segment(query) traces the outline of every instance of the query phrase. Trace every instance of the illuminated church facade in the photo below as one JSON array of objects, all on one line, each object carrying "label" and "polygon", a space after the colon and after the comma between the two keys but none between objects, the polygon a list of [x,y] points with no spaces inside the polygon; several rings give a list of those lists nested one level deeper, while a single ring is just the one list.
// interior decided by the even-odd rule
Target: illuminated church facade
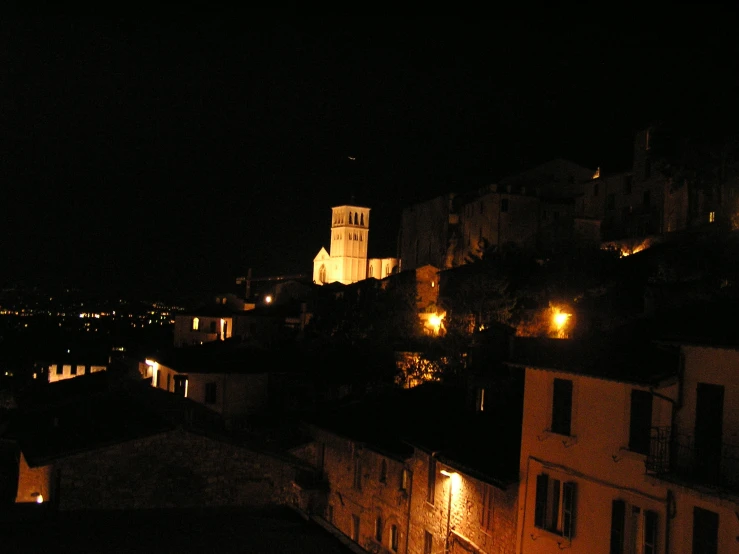
[{"label": "illuminated church facade", "polygon": [[313,282],[320,285],[337,282],[344,284],[354,283],[370,277],[381,279],[398,271],[398,258],[368,258],[368,248],[370,213],[370,208],[352,205],[332,207],[331,239],[329,252],[323,246],[313,261]]}]

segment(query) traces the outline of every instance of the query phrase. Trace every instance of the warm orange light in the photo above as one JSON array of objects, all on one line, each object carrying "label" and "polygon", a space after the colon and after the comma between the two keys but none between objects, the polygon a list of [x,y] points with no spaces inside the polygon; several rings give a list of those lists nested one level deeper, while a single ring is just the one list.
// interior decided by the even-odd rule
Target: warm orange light
[{"label": "warm orange light", "polygon": [[556,326],[560,331],[567,322],[571,315],[563,312],[555,312],[553,319]]},{"label": "warm orange light", "polygon": [[265,298],[265,302],[267,303],[271,303],[273,299],[271,295],[267,295]]}]

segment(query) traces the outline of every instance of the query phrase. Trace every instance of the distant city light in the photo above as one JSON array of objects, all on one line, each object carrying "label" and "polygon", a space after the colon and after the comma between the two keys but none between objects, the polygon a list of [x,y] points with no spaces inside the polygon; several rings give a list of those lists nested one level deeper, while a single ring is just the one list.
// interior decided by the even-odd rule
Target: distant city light
[{"label": "distant city light", "polygon": [[267,295],[265,298],[265,302],[267,303],[271,303],[273,299],[274,298],[270,295]]}]

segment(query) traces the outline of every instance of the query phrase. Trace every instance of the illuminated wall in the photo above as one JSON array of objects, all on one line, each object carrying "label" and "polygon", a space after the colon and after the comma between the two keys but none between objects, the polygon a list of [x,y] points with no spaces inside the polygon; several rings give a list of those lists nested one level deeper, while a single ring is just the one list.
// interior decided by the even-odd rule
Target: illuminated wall
[{"label": "illuminated wall", "polygon": [[61,363],[63,364],[50,364],[48,367],[48,379],[49,383],[81,376],[82,375],[104,371],[108,368],[104,365],[67,364]]},{"label": "illuminated wall", "polygon": [[174,341],[175,346],[179,347],[197,345],[218,340],[224,340],[231,337],[233,333],[233,317],[224,313],[224,316],[201,316],[196,314],[184,315],[175,315]]},{"label": "illuminated wall", "polygon": [[21,503],[38,503],[40,494],[42,501],[47,502],[52,499],[51,491],[52,483],[52,467],[48,465],[40,467],[32,468],[28,465],[24,455],[20,452],[19,467],[18,486],[16,502]]},{"label": "illuminated wall", "polygon": [[[657,514],[657,544],[664,548],[667,507],[667,486],[646,477],[646,455],[630,449],[630,416],[632,391],[650,392],[648,387],[570,373],[527,368],[525,378],[524,408],[521,451],[518,526],[518,552],[529,553],[550,552],[565,548],[574,553],[609,552],[613,500],[621,500],[631,509],[640,509],[640,518],[648,511]],[[677,399],[677,385],[670,385],[656,391],[662,396],[652,395],[652,416],[645,424],[647,428],[671,424],[672,404],[667,398]],[[574,491],[574,525],[570,539],[564,528],[565,485],[571,483]],[[549,502],[543,524],[537,524],[537,489],[541,475],[546,475],[548,491],[544,503]],[[560,409],[568,403],[555,402],[555,393],[561,398],[567,382],[571,383],[571,409]],[[554,422],[555,403],[560,405],[556,412],[570,414],[570,432],[564,432],[561,416]],[[643,525],[643,519],[639,519],[633,525]]]},{"label": "illuminated wall", "polygon": [[[412,461],[415,478],[412,498],[410,552],[424,553],[430,540],[432,552],[444,552],[447,545],[449,553],[466,554],[470,552],[493,552],[503,554],[514,554],[516,545],[517,489],[516,484],[506,487],[495,486],[473,477],[450,464],[434,458],[432,454],[416,449]],[[430,463],[433,468],[433,477],[429,478]]]},{"label": "illuminated wall", "polygon": [[[318,453],[311,462],[321,468],[330,487],[325,513],[321,514],[330,524],[350,538],[354,537],[360,546],[370,552],[383,552],[404,554],[413,550],[407,549],[410,500],[414,479],[402,457],[383,454],[363,444],[314,427],[311,431]],[[395,527],[397,549],[393,549],[393,527]],[[355,526],[358,521],[358,536],[352,534],[357,530]]]},{"label": "illuminated wall", "polygon": [[398,265],[398,260],[394,258],[388,258],[368,260],[368,248],[370,208],[346,205],[332,208],[332,218],[330,252],[323,247],[313,261],[313,282],[317,284],[326,284],[336,282],[344,284],[351,284],[365,279],[369,276],[381,279],[394,272]]}]

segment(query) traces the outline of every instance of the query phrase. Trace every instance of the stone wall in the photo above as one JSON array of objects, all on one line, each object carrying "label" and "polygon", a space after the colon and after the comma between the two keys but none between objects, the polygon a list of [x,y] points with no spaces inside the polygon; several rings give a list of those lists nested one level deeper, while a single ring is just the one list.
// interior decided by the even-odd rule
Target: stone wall
[{"label": "stone wall", "polygon": [[246,506],[259,507],[269,505],[297,503],[294,481],[296,463],[257,452],[238,445],[181,430],[176,430],[69,456],[54,462],[53,470],[59,472],[60,484],[58,500],[60,510],[89,509],[129,509],[185,507]]},{"label": "stone wall", "polygon": [[[429,465],[432,459],[432,455],[417,449],[413,461],[415,479],[412,501],[412,515],[410,526],[409,554],[425,554],[426,534],[432,536],[431,552],[443,552],[448,540],[449,553],[462,554],[514,554],[516,545],[517,489],[516,483],[504,489],[489,484],[440,461],[434,459],[433,502],[429,502]],[[483,519],[483,507],[487,495],[491,495],[487,504],[491,517]],[[441,474],[442,469],[452,476]]]}]

